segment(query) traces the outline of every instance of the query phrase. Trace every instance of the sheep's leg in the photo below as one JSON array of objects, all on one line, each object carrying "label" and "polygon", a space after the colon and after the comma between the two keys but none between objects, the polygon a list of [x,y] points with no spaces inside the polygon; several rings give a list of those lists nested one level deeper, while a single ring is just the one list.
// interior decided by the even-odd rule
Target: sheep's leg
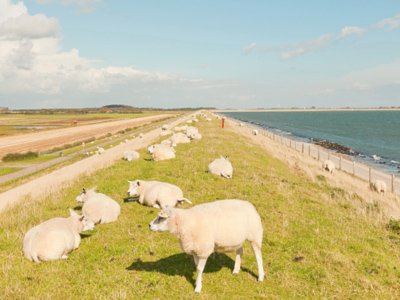
[{"label": "sheep's leg", "polygon": [[265,273],[264,273],[262,257],[261,248],[254,242],[251,243],[255,255],[258,267],[258,281],[260,281],[260,282],[264,280]]},{"label": "sheep's leg", "polygon": [[193,256],[195,265],[197,269],[197,267],[199,259],[195,253]]},{"label": "sheep's leg", "polygon": [[241,264],[241,258],[243,253],[243,249],[241,246],[240,248],[236,250],[236,256],[235,263],[233,271],[233,274],[238,274],[240,270]]},{"label": "sheep's leg", "polygon": [[161,207],[157,204],[155,204],[154,203],[153,208],[155,208],[159,209]]},{"label": "sheep's leg", "polygon": [[64,255],[61,256],[61,259],[68,259],[68,256],[64,254]]},{"label": "sheep's leg", "polygon": [[202,275],[205,265],[207,261],[207,258],[202,258],[198,257],[197,270],[197,275],[195,285],[195,291],[196,293],[200,293],[202,288]]}]

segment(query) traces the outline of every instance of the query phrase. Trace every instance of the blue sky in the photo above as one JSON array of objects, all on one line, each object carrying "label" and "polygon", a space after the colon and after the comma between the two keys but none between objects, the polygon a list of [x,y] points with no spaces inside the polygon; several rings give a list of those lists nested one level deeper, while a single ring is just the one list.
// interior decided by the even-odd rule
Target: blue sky
[{"label": "blue sky", "polygon": [[18,108],[25,107],[72,107],[99,106],[112,103],[122,103],[137,106],[159,106],[166,107],[199,106],[233,107],[237,108],[306,106],[335,107],[400,106],[400,1],[218,1],[173,1],[37,0],[22,1],[0,0],[0,75],[0,105]]}]

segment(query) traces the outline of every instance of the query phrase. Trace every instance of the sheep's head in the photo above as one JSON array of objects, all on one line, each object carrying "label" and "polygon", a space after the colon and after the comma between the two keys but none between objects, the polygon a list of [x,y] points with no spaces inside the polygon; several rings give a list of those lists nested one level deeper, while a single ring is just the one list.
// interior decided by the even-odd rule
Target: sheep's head
[{"label": "sheep's head", "polygon": [[70,209],[69,209],[71,217],[79,222],[79,232],[86,231],[90,231],[94,229],[95,227],[95,226],[94,222],[82,215],[78,215],[74,210]]},{"label": "sheep's head", "polygon": [[163,209],[158,215],[149,225],[150,230],[155,231],[165,231],[169,230],[168,225],[168,220],[171,218],[172,214],[172,208],[168,207],[167,207]]},{"label": "sheep's head", "polygon": [[75,200],[78,202],[85,202],[87,199],[87,192],[85,188],[83,188],[81,193],[77,196]]},{"label": "sheep's head", "polygon": [[136,180],[134,181],[128,181],[129,185],[128,194],[129,197],[136,197],[140,196],[142,182],[140,180]]}]

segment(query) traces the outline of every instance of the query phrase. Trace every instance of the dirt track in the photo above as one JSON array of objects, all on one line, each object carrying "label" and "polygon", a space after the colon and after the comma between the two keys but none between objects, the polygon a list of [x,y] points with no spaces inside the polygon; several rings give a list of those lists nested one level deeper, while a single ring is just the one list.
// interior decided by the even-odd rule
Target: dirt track
[{"label": "dirt track", "polygon": [[128,128],[138,127],[150,122],[167,118],[172,117],[172,114],[163,114],[132,119],[107,122],[60,129],[56,129],[34,133],[20,135],[0,138],[0,158],[1,158],[8,153],[21,153],[29,151],[44,151],[62,145],[85,140],[92,137],[98,137],[103,136],[108,133],[113,133]]}]

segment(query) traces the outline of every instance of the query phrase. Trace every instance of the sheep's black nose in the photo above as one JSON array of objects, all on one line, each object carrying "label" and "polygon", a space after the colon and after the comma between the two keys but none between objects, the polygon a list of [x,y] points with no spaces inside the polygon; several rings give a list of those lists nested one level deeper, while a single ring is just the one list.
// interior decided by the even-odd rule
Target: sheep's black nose
[{"label": "sheep's black nose", "polygon": [[149,224],[149,228],[151,228],[151,224]]}]

